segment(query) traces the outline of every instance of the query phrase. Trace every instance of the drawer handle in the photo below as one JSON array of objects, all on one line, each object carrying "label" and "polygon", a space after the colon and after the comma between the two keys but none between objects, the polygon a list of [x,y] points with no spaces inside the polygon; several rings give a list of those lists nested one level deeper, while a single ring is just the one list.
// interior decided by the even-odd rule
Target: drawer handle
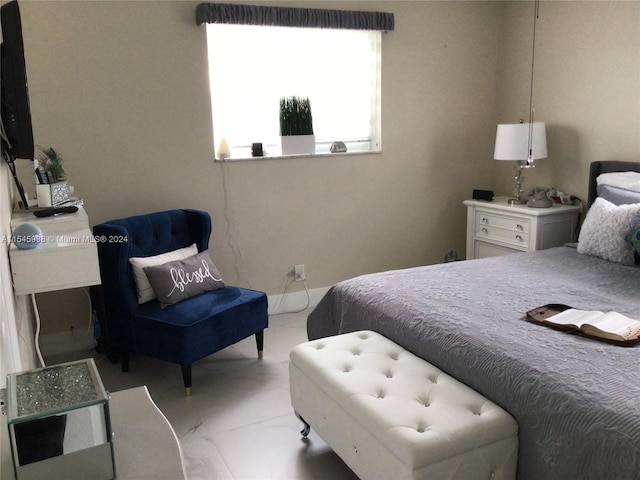
[{"label": "drawer handle", "polygon": [[481,233],[488,234],[488,229],[483,227],[481,230],[483,232]]},{"label": "drawer handle", "polygon": [[524,230],[523,226],[521,224],[517,224],[516,227],[517,229],[522,231],[523,230]]},{"label": "drawer handle", "polygon": [[488,219],[485,217],[484,217],[481,219],[482,223],[487,224],[489,223]]},{"label": "drawer handle", "polygon": [[523,241],[523,237],[520,235],[516,235],[516,240],[521,241]]}]

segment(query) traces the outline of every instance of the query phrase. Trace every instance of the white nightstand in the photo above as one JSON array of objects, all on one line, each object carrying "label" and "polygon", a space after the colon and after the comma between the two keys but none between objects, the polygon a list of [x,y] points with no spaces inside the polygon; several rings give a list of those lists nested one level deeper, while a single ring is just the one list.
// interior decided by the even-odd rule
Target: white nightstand
[{"label": "white nightstand", "polygon": [[497,256],[512,253],[539,250],[563,245],[565,243],[574,241],[575,232],[581,207],[555,204],[548,208],[532,208],[525,205],[509,205],[506,198],[498,197],[491,202],[471,200],[465,200],[464,203],[467,207],[467,240],[466,259],[473,259]]}]

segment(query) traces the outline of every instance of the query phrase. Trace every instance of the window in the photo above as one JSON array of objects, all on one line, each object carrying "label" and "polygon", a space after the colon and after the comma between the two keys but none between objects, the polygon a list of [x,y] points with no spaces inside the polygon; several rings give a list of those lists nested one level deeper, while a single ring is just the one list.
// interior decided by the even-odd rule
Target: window
[{"label": "window", "polygon": [[328,153],[333,141],[344,141],[349,152],[380,151],[381,122],[380,117],[380,31],[308,28],[223,24],[207,24],[209,67],[214,136],[216,145],[225,137],[231,152],[231,159],[251,158],[251,143],[261,142],[266,156],[280,156],[279,125],[279,102],[281,97],[296,96],[310,97],[317,154]]}]

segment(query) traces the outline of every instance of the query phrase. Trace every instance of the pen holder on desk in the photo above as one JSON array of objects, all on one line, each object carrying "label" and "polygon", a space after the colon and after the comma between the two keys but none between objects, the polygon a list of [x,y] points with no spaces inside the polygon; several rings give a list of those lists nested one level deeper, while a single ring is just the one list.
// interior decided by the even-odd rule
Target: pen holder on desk
[{"label": "pen holder on desk", "polygon": [[49,207],[59,205],[65,202],[69,199],[69,188],[67,180],[61,181],[49,184],[37,184],[36,189],[38,204],[39,207]]}]

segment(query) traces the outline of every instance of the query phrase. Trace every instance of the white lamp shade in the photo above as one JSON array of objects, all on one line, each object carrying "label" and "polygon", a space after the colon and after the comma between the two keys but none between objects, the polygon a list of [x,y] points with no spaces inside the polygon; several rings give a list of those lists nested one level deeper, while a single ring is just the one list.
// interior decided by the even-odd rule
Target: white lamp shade
[{"label": "white lamp shade", "polygon": [[[494,156],[494,160],[527,160],[529,157],[528,147],[529,145],[530,123],[519,123],[517,124],[498,124],[497,129]],[[534,122],[532,132],[532,159],[542,159],[547,157],[547,152],[546,131],[544,122]]]}]

